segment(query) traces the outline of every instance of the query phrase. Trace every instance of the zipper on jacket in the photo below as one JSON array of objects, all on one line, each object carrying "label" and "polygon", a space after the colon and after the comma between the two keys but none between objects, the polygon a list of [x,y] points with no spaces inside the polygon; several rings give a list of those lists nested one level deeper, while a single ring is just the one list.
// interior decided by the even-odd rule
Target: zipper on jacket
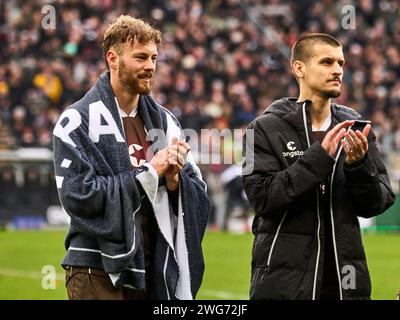
[{"label": "zipper on jacket", "polygon": [[269,267],[268,266],[263,268],[263,272],[261,278],[261,280],[264,280],[265,275]]},{"label": "zipper on jacket", "polygon": [[316,263],[315,267],[314,278],[313,287],[312,300],[315,300],[316,298],[316,290],[317,280],[318,270],[320,255],[321,246],[320,235],[321,220],[320,219],[320,208],[319,194],[318,189],[316,193],[317,197],[317,217],[318,221],[317,234],[317,244],[318,246]]},{"label": "zipper on jacket", "polygon": [[[319,207],[319,195],[318,188],[316,189],[317,201],[317,217],[318,221],[317,234],[317,243],[318,247],[317,254],[315,269],[314,274],[313,289],[312,296],[312,300],[316,300],[316,290],[317,280],[318,270],[320,255],[321,246],[320,239],[320,227],[321,225]],[[304,102],[302,106],[303,117],[303,121],[304,125],[308,148],[311,146],[310,141],[307,124],[306,111],[305,106],[306,108],[306,102]]]},{"label": "zipper on jacket", "polygon": [[171,300],[170,295],[168,288],[167,279],[166,280],[167,264],[168,264],[170,248],[168,244],[167,246],[167,249],[165,261],[163,270],[164,282],[167,295],[167,300]]},{"label": "zipper on jacket", "polygon": [[[335,159],[335,163],[333,169],[330,181],[330,196],[329,201],[331,221],[332,233],[334,251],[335,261],[337,271],[338,279],[340,300],[343,300],[343,296],[341,282],[338,259],[337,249],[335,235],[335,230],[333,214],[333,205],[332,201],[333,187],[333,181],[335,173],[336,167],[340,154],[342,150],[341,144]],[[317,259],[314,278],[313,295],[313,300],[315,300],[316,292],[316,285],[318,266],[319,262],[320,250],[320,238],[319,234],[320,230],[320,224],[319,201],[319,194],[317,188],[317,203],[318,225],[318,246]],[[308,147],[310,147],[310,140],[308,135],[308,131],[306,117],[306,109],[305,111],[306,102],[304,102],[302,107],[303,115],[303,120],[307,139]]]},{"label": "zipper on jacket", "polygon": [[284,220],[287,214],[287,211],[286,211],[281,220],[278,227],[273,240],[270,251],[268,256],[267,265],[264,269],[263,273],[261,277],[261,280],[263,280],[267,271],[269,268],[272,255],[275,245],[277,239],[281,228]]},{"label": "zipper on jacket", "polygon": [[340,154],[342,150],[342,146],[340,144],[340,147],[336,157],[334,166],[330,181],[330,195],[329,199],[330,213],[331,220],[332,236],[334,252],[336,266],[338,279],[339,289],[340,300],[343,300],[343,295],[342,290],[341,279],[340,275],[338,258],[336,242],[335,234],[335,230],[333,212],[333,204],[332,200],[333,192],[333,181],[335,173],[336,167]]}]

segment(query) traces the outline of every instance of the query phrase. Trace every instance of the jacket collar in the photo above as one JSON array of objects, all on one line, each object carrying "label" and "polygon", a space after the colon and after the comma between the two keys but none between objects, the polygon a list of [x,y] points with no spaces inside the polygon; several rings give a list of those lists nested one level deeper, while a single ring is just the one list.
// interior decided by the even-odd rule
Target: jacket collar
[{"label": "jacket collar", "polygon": [[[310,127],[309,131],[311,132],[311,118],[310,114],[311,100],[306,100],[303,102],[297,102],[298,97],[289,97],[278,100],[273,103],[265,110],[264,114],[271,113],[276,115],[291,125],[298,130],[304,130],[303,110],[302,109],[303,104],[305,103],[306,115],[307,123]],[[361,118],[361,115],[355,111],[345,106],[332,103],[331,105],[332,125],[347,120],[352,120]]]}]

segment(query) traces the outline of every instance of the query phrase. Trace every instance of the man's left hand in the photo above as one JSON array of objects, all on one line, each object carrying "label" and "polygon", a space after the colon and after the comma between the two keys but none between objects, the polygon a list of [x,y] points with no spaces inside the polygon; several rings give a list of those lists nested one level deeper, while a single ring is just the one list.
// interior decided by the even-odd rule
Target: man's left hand
[{"label": "man's left hand", "polygon": [[343,140],[342,138],[341,143],[346,154],[346,164],[352,164],[363,160],[368,150],[368,142],[367,138],[371,128],[371,124],[367,124],[361,133],[358,129],[355,133],[351,128],[345,135]]},{"label": "man's left hand", "polygon": [[179,139],[173,138],[171,145],[168,150],[172,157],[172,162],[167,170],[165,174],[167,190],[174,191],[179,187],[179,171],[183,168],[187,155],[190,150],[190,145],[183,141],[177,141]]}]

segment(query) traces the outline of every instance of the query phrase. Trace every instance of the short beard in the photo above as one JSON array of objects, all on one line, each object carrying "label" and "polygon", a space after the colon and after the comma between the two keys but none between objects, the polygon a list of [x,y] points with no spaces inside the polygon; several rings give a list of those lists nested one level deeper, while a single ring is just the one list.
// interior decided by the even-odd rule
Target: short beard
[{"label": "short beard", "polygon": [[321,91],[322,96],[328,99],[331,98],[336,98],[340,96],[341,95],[341,91],[339,90],[323,90],[325,91]]},{"label": "short beard", "polygon": [[131,75],[122,59],[121,60],[120,58],[118,75],[120,80],[122,84],[130,89],[130,91],[136,94],[145,95],[149,95],[151,91],[152,87],[152,83],[150,82],[149,86],[144,86],[140,84],[140,80],[137,78]]}]

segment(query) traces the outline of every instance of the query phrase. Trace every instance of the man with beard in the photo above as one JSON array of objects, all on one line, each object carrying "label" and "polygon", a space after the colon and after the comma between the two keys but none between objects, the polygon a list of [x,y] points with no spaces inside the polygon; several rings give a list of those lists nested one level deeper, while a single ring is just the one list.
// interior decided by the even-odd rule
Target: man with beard
[{"label": "man with beard", "polygon": [[210,204],[200,172],[193,159],[179,123],[169,111],[158,104],[149,95],[152,87],[161,36],[159,31],[143,21],[129,16],[119,16],[105,31],[103,39],[104,55],[108,70],[100,76],[96,83],[83,98],[66,109],[61,116],[54,130],[54,160],[59,197],[64,209],[71,217],[71,223],[65,242],[67,253],[62,263],[66,271],[66,284],[69,299],[194,299],[201,283],[204,267],[201,244],[210,210]]},{"label": "man with beard", "polygon": [[[371,284],[362,242],[358,217],[369,218],[382,213],[394,203],[394,195],[370,125],[367,121],[363,121],[358,113],[347,107],[333,103],[331,99],[339,96],[343,78],[343,68],[345,61],[341,44],[336,38],[326,34],[309,34],[301,37],[293,46],[291,60],[292,71],[299,85],[299,98],[284,98],[276,101],[259,117],[251,123],[246,131],[246,149],[243,177],[245,192],[256,213],[253,225],[254,237],[250,299],[370,299]],[[252,136],[255,144],[249,143]]]}]

